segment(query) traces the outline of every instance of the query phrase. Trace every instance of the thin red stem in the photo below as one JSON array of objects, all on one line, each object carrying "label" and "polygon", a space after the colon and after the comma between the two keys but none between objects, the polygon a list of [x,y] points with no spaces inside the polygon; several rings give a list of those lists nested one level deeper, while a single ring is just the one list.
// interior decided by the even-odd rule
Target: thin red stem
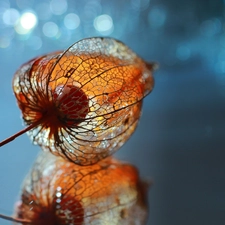
[{"label": "thin red stem", "polygon": [[32,224],[32,221],[24,219],[16,218],[10,217],[12,216],[8,216],[1,214],[0,213],[0,218],[15,222],[25,224]]},{"label": "thin red stem", "polygon": [[0,142],[0,147],[12,141],[19,136],[30,130],[34,128],[40,124],[42,120],[38,120],[40,121],[37,121],[25,128],[13,135]]}]

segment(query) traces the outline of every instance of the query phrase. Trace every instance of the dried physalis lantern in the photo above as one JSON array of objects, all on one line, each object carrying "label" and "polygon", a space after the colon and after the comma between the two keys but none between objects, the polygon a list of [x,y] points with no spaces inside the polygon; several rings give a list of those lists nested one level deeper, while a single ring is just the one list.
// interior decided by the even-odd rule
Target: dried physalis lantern
[{"label": "dried physalis lantern", "polygon": [[141,111],[142,100],[146,95],[150,93],[153,87],[153,79],[152,74],[155,64],[148,64],[138,56],[124,44],[116,40],[109,38],[88,38],[80,41],[71,46],[64,52],[53,53],[36,58],[23,65],[15,74],[13,82],[13,89],[23,116],[23,118],[28,127],[22,131],[3,142],[2,145],[27,131],[33,142],[41,146],[43,150],[49,151],[56,155],[60,155],[69,160],[81,165],[88,165],[93,164],[115,152],[129,138],[136,128]]},{"label": "dried physalis lantern", "polygon": [[32,169],[24,181],[20,200],[16,205],[14,216],[15,221],[22,221],[37,225],[99,225],[103,224],[114,225],[138,225],[145,224],[147,215],[147,184],[139,180],[138,172],[136,168],[131,165],[112,158],[108,158],[101,161],[94,165],[83,167],[51,154],[42,152],[36,161]]}]

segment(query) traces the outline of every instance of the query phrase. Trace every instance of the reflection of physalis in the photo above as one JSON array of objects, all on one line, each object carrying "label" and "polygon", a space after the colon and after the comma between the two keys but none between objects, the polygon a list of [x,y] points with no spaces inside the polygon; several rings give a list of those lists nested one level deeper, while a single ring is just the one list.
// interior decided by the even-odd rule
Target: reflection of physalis
[{"label": "reflection of physalis", "polygon": [[22,187],[21,200],[16,206],[15,217],[29,221],[33,224],[44,225],[104,225],[138,225],[145,224],[147,215],[147,195],[148,185],[144,182],[140,181],[137,169],[133,166],[113,158],[107,158],[94,165],[82,167],[70,162],[66,161],[60,157],[56,157],[49,153],[42,152],[37,159],[32,169],[26,178]]}]

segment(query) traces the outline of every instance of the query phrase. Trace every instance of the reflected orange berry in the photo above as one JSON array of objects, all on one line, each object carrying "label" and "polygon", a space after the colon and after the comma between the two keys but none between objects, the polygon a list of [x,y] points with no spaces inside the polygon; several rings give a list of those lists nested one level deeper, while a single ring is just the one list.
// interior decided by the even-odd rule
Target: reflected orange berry
[{"label": "reflected orange berry", "polygon": [[115,225],[138,225],[145,224],[147,213],[147,191],[146,186],[139,178],[137,169],[131,165],[112,158],[105,159],[92,166],[80,166],[48,153],[41,153],[30,172],[23,183],[20,203],[16,205],[15,218],[23,219],[37,225],[64,225],[68,224],[81,225],[98,225],[102,224]]},{"label": "reflected orange berry", "polygon": [[10,138],[10,141],[24,132],[28,131],[28,133],[33,142],[41,146],[43,150],[52,152],[80,165],[91,165],[112,154],[116,151],[124,144],[134,131],[137,125],[141,112],[142,101],[145,96],[150,93],[153,87],[153,81],[152,72],[155,64],[148,64],[138,56],[124,44],[116,40],[109,38],[88,38],[77,42],[63,52],[59,52],[46,55],[36,58],[23,65],[15,74],[13,81],[13,89],[19,106],[22,112],[23,118],[28,127],[14,136]]}]

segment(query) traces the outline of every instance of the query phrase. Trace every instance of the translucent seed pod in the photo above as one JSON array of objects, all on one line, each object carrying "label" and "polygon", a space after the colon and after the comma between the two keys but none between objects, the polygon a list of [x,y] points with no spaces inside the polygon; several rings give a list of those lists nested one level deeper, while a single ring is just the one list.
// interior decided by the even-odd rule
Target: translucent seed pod
[{"label": "translucent seed pod", "polygon": [[22,112],[23,118],[28,127],[10,139],[11,140],[26,131],[34,143],[40,145],[43,150],[52,152],[80,165],[91,165],[112,154],[116,151],[124,144],[134,131],[136,127],[141,114],[142,101],[145,96],[150,93],[153,87],[153,79],[152,74],[155,64],[148,64],[138,56],[124,44],[112,38],[88,38],[77,42],[63,52],[58,52],[42,56],[34,59],[23,65],[16,73],[13,80],[13,89],[19,106]]}]

